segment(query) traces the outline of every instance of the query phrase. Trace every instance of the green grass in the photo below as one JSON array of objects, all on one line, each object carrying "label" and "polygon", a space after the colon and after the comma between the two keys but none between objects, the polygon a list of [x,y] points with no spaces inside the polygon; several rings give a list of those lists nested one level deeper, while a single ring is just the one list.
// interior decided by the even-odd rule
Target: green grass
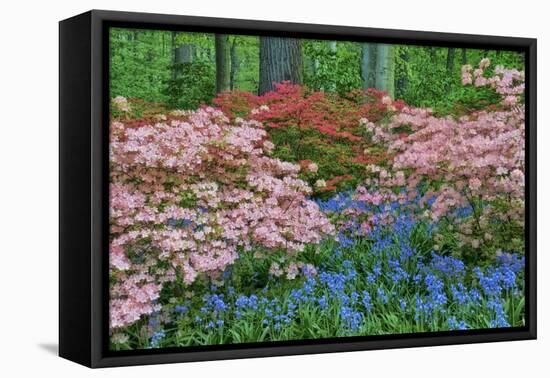
[{"label": "green grass", "polygon": [[[243,254],[223,283],[214,284],[206,279],[185,290],[175,290],[174,286],[167,288],[162,294],[163,311],[152,318],[158,320],[158,324],[149,325],[150,319],[145,319],[121,331],[129,337],[126,342],[113,344],[114,349],[137,349],[151,347],[151,334],[162,328],[165,335],[156,346],[162,347],[224,344],[327,338],[363,335],[381,335],[451,330],[450,317],[466,322],[468,329],[493,328],[497,313],[490,303],[499,303],[509,326],[524,326],[523,272],[517,273],[515,288],[503,290],[497,298],[484,294],[482,285],[473,271],[474,266],[466,266],[460,276],[445,274],[431,267],[431,235],[425,223],[414,224],[407,232],[383,233],[376,239],[354,238],[351,245],[344,248],[333,240],[326,241],[317,248],[310,246],[301,256],[302,260],[320,267],[320,273],[309,281],[303,276],[290,280],[270,276],[268,271],[272,261],[280,261],[282,254],[275,253],[263,259],[253,258],[254,251]],[[432,293],[426,285],[426,275],[432,273],[442,284],[446,302],[427,315],[417,309],[416,302],[418,298],[429,304]],[[480,301],[460,304],[453,297],[451,285],[463,284],[468,290],[474,289],[480,292]],[[257,295],[258,309],[244,309],[237,315],[236,300],[242,296]],[[223,295],[225,310],[217,311],[205,304],[204,296],[209,294]],[[341,290],[332,290],[327,283],[326,275],[337,276],[347,277]],[[393,281],[392,262],[401,258],[399,265],[407,275],[408,280]],[[362,318],[356,328],[351,327],[342,312],[346,306]],[[296,290],[304,291],[309,282],[312,293],[302,300],[296,300]],[[370,295],[372,308],[368,312],[362,302],[362,296],[365,291]],[[269,310],[276,316],[292,313],[287,322],[268,316]],[[187,306],[187,311],[178,315],[173,311],[178,304]],[[401,257],[407,247],[415,251],[405,258]],[[368,279],[379,266],[380,274],[373,280]],[[377,291],[382,289],[388,297],[387,303]],[[318,300],[324,296],[327,300],[324,308]],[[178,297],[173,296],[174,292],[187,293]],[[359,296],[353,304],[354,292]],[[420,279],[415,282],[414,275],[420,275]],[[216,325],[221,320],[224,324]]]}]

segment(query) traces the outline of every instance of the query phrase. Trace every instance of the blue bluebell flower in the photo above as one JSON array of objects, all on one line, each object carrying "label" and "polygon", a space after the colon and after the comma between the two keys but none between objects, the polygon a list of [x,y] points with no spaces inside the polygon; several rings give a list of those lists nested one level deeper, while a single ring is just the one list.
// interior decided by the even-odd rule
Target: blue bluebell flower
[{"label": "blue bluebell flower", "polygon": [[362,303],[367,313],[370,313],[372,309],[371,297],[368,291],[364,290],[362,293]]},{"label": "blue bluebell flower", "polygon": [[448,318],[448,325],[451,330],[464,330],[468,329],[467,325],[463,320],[459,321],[457,321],[456,317],[452,316]]},{"label": "blue bluebell flower", "polygon": [[182,314],[187,312],[189,308],[187,307],[189,306],[181,305],[177,305],[174,307],[174,311],[177,313],[178,313]]},{"label": "blue bluebell flower", "polygon": [[389,300],[389,299],[384,290],[384,289],[379,287],[377,290],[377,295],[380,300],[385,304],[387,304]]},{"label": "blue bluebell flower", "polygon": [[470,294],[469,296],[468,292],[464,286],[461,282],[458,282],[457,285],[452,284],[451,287],[451,292],[454,300],[458,302],[460,305],[464,305],[471,301]]},{"label": "blue bluebell flower", "polygon": [[160,343],[165,336],[165,331],[161,329],[153,334],[150,341],[150,347],[153,348],[158,348]]},{"label": "blue bluebell flower", "polygon": [[340,314],[345,326],[351,330],[355,330],[359,328],[363,319],[363,315],[359,312],[348,306],[342,306],[340,309]]},{"label": "blue bluebell flower", "polygon": [[465,272],[465,267],[464,263],[460,260],[456,258],[449,256],[442,256],[432,251],[432,259],[430,265],[434,271],[437,271],[450,278],[461,278]]},{"label": "blue bluebell flower", "polygon": [[322,310],[326,310],[328,307],[328,302],[326,296],[323,295],[317,299],[317,301],[319,305]]}]

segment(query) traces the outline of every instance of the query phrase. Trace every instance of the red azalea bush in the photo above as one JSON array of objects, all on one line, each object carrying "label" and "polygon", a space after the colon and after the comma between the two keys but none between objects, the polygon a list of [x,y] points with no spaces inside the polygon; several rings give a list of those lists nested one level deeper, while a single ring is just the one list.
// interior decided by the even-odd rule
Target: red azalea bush
[{"label": "red azalea bush", "polygon": [[[172,282],[190,284],[202,275],[216,277],[238,258],[240,252],[258,246],[268,250],[284,250],[289,256],[298,253],[309,243],[318,243],[324,236],[333,232],[333,227],[314,202],[305,197],[312,192],[307,183],[298,178],[300,166],[267,156],[274,147],[257,121],[230,120],[219,110],[205,108],[192,112],[174,112],[169,120],[143,124],[134,122],[129,125],[116,121],[111,124],[110,153],[110,274],[111,278],[110,299],[110,325],[112,329],[130,324],[161,307],[158,302],[163,285]],[[121,111],[127,111],[127,103],[117,97],[114,106],[122,106]]]},{"label": "red azalea bush", "polygon": [[[345,188],[351,188],[364,178],[364,165],[372,163],[378,163],[388,158],[385,152],[365,138],[364,119],[377,122],[401,110],[405,104],[401,101],[393,101],[382,92],[372,89],[355,91],[343,97],[333,93],[314,92],[302,86],[284,82],[275,85],[275,91],[258,96],[245,92],[233,91],[220,94],[214,101],[231,119],[242,118],[256,120],[264,125],[276,147],[274,154],[283,160],[297,162],[307,159],[313,160],[319,168],[315,175],[303,178],[310,180],[310,184],[318,183],[318,193],[324,192],[328,195]],[[322,186],[330,181],[334,185]]]},{"label": "red azalea bush", "polygon": [[230,117],[239,117],[256,120],[263,123],[267,128],[279,128],[295,126],[303,130],[317,130],[321,135],[333,138],[347,139],[356,142],[362,140],[362,131],[359,126],[360,118],[367,118],[375,123],[393,111],[401,110],[405,104],[401,101],[392,101],[385,93],[371,88],[365,91],[357,90],[350,93],[345,97],[332,93],[310,91],[305,87],[287,82],[275,83],[275,91],[269,92],[261,96],[256,96],[248,92],[238,91],[223,92],[213,101],[226,114]]}]

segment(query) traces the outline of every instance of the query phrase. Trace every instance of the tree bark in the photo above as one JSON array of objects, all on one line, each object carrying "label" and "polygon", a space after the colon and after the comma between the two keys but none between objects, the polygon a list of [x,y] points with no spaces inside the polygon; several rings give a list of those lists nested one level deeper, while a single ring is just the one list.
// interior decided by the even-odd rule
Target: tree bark
[{"label": "tree bark", "polygon": [[302,48],[300,39],[289,38],[267,37],[260,37],[260,67],[259,94],[261,95],[267,92],[274,90],[274,83],[279,83],[283,81],[289,81],[296,84],[302,84]]},{"label": "tree bark", "polygon": [[315,74],[316,73],[315,60],[308,56],[304,56],[304,66],[307,71],[309,74],[309,75],[313,77]]},{"label": "tree bark", "polygon": [[238,38],[234,37],[231,45],[230,54],[230,88],[231,90],[235,89],[236,79],[236,77],[240,67],[240,63],[238,55],[237,46],[237,39]]},{"label": "tree bark", "polygon": [[[333,56],[333,60],[332,61],[334,65],[334,69],[336,69],[337,62],[336,58],[337,54],[337,41],[329,41],[328,46],[329,50]],[[332,92],[336,90],[336,84],[335,82],[331,82],[327,87],[328,91],[332,91]]]},{"label": "tree bark", "polygon": [[405,96],[404,95],[407,90],[409,83],[408,71],[409,57],[408,47],[404,45],[400,50],[399,56],[403,63],[404,68],[402,71],[401,69],[402,75],[396,79],[396,96],[399,97]]},{"label": "tree bark", "polygon": [[454,69],[455,49],[451,48],[448,48],[447,55],[446,69],[448,74],[452,74],[452,73]]},{"label": "tree bark", "polygon": [[394,47],[386,44],[377,44],[376,63],[375,88],[385,92],[392,98],[394,98],[395,92],[395,85],[394,81],[395,77],[395,70]]},{"label": "tree bark", "polygon": [[446,93],[450,92],[451,86],[452,81],[453,83],[454,75],[454,67],[455,53],[455,49],[453,48],[448,48],[447,53],[447,57],[446,68],[447,74]]},{"label": "tree bark", "polygon": [[222,34],[215,34],[216,64],[216,92],[219,93],[226,91],[230,89],[230,75],[229,36]]},{"label": "tree bark", "polygon": [[432,58],[432,62],[434,65],[437,59],[437,51],[435,47],[429,47],[428,49],[431,60]]},{"label": "tree bark", "polygon": [[377,49],[376,44],[368,43],[363,43],[362,48],[361,74],[363,81],[363,88],[366,89],[375,87],[375,78],[376,56]]},{"label": "tree bark", "polygon": [[175,53],[175,64],[192,63],[193,61],[193,57],[192,52],[193,46],[189,44],[182,44],[180,47],[176,48]]},{"label": "tree bark", "polygon": [[177,71],[175,66],[176,62],[176,49],[175,45],[176,41],[176,32],[172,32],[171,35],[171,40],[172,60],[172,80],[175,80],[177,75]]},{"label": "tree bark", "polygon": [[215,58],[212,53],[212,49],[209,47],[207,47],[206,50],[206,56],[208,61],[215,64]]}]

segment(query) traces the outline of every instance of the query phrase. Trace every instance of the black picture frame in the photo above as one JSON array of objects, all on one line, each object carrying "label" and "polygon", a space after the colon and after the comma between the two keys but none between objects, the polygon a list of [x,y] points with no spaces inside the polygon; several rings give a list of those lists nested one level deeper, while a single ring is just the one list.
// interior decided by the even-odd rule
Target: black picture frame
[{"label": "black picture frame", "polygon": [[[137,13],[94,10],[62,21],[59,25],[59,170],[59,213],[59,356],[93,368],[102,367],[289,355],[488,342],[536,339],[536,307],[536,39],[351,27]],[[526,59],[526,304],[526,326],[506,329],[457,331],[281,342],[114,352],[108,350],[108,257],[106,253],[108,241],[108,79],[108,30],[111,26],[236,34],[287,36],[322,39],[516,50],[524,51]]]}]

